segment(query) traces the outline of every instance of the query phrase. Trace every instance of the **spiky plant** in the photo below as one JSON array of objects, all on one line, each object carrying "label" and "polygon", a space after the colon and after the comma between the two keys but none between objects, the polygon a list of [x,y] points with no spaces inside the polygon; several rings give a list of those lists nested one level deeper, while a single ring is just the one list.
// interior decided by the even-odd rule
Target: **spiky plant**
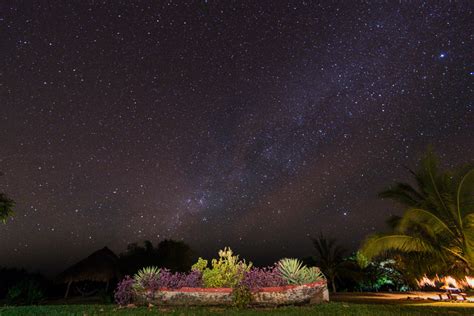
[{"label": "spiky plant", "polygon": [[287,281],[288,284],[300,285],[315,282],[324,279],[324,275],[321,272],[319,268],[313,267],[309,268],[303,265],[303,263],[297,259],[283,258],[278,263],[278,267],[282,278]]},{"label": "spiky plant", "polygon": [[300,273],[301,274],[301,278],[302,284],[312,283],[318,281],[325,280],[325,277],[319,268],[315,267],[309,267],[303,266]]},{"label": "spiky plant", "polygon": [[283,258],[285,259],[281,259],[278,263],[279,269],[282,276],[288,283],[289,284],[300,284],[301,271],[303,264],[297,259]]},{"label": "spiky plant", "polygon": [[135,283],[133,287],[137,290],[143,290],[150,287],[154,287],[157,286],[159,277],[160,269],[154,266],[151,266],[140,269],[134,276]]}]

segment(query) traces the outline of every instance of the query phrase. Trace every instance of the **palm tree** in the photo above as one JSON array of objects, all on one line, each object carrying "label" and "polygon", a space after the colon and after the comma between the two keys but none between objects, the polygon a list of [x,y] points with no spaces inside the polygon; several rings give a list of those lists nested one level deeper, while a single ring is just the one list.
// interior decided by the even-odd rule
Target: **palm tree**
[{"label": "palm tree", "polygon": [[321,234],[318,238],[312,239],[316,254],[313,258],[316,264],[327,278],[331,284],[333,292],[336,292],[336,286],[335,282],[343,268],[345,249],[339,245],[337,243],[335,239],[328,239]]},{"label": "palm tree", "polygon": [[406,183],[399,183],[380,193],[379,197],[392,199],[400,203],[406,208],[402,216],[391,220],[392,231],[388,233],[369,236],[363,244],[359,252],[369,260],[380,255],[394,253],[400,254],[413,264],[418,266],[414,270],[420,271],[424,269],[430,270],[434,273],[444,274],[450,270],[463,269],[465,274],[474,267],[474,168],[470,166],[453,171],[441,171],[438,167],[438,163],[430,149],[421,161],[419,170],[415,172],[409,170],[416,180],[416,187]]},{"label": "palm tree", "polygon": [[12,199],[8,198],[5,194],[1,193],[0,194],[0,220],[4,223],[6,222],[7,218],[13,215],[14,213],[13,209],[15,205],[15,203]]}]

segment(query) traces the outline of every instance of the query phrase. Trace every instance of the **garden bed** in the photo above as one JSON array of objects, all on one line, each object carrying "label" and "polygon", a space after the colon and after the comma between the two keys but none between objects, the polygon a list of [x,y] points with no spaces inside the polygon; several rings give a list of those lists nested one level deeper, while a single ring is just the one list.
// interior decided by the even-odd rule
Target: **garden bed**
[{"label": "garden bed", "polygon": [[[185,287],[178,289],[171,289],[163,288],[158,291],[152,292],[144,292],[143,294],[135,296],[135,301],[140,304],[146,304],[150,303],[159,306],[224,306],[233,304],[232,292],[232,288],[196,288]],[[301,285],[290,285],[275,287],[265,287],[252,291],[252,298],[250,304],[253,306],[272,306],[291,305],[316,304],[329,301],[329,296],[326,281],[320,281]]]}]

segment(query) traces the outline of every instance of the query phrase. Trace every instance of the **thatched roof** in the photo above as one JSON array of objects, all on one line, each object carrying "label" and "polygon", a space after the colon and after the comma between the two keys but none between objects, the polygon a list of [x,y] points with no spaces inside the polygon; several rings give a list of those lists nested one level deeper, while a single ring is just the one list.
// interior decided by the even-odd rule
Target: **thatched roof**
[{"label": "thatched roof", "polygon": [[86,281],[91,281],[106,282],[114,278],[119,278],[120,274],[118,260],[118,258],[109,248],[105,247],[88,256],[88,257],[80,261],[64,271],[57,277],[57,281],[64,283]]}]

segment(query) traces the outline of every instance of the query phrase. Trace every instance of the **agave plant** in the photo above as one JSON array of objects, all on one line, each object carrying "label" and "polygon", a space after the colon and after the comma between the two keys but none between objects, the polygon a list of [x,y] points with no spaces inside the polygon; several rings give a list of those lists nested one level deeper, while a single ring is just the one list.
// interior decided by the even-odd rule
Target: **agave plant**
[{"label": "agave plant", "polygon": [[158,282],[160,271],[161,270],[157,267],[153,266],[149,266],[141,269],[134,275],[135,285],[134,283],[134,288],[137,290],[145,290],[143,289],[158,287]]},{"label": "agave plant", "polygon": [[303,284],[311,283],[319,281],[325,279],[325,277],[319,268],[315,267],[308,267],[304,266],[301,270],[301,279],[303,282]]},{"label": "agave plant", "polygon": [[288,284],[293,284],[298,285],[315,282],[324,279],[324,276],[319,269],[315,267],[309,268],[303,265],[303,263],[297,259],[284,258],[279,261],[278,265],[282,278],[286,280]]},{"label": "agave plant", "polygon": [[280,272],[283,278],[290,284],[299,284],[300,280],[301,269],[303,265],[299,260],[295,259],[294,259],[285,258],[280,260],[278,264]]}]

